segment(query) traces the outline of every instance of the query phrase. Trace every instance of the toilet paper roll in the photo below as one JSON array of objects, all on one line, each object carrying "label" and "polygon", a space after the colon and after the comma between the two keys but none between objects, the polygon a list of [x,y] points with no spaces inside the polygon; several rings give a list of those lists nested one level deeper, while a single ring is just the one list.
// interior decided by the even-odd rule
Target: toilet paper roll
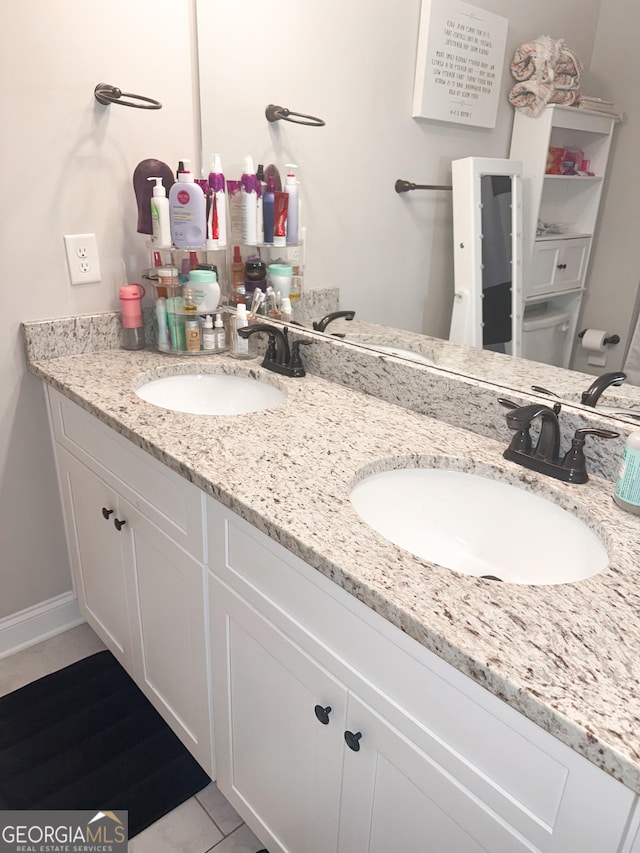
[{"label": "toilet paper roll", "polygon": [[605,340],[610,334],[606,331],[595,329],[586,329],[581,339],[582,349],[594,352],[606,352],[606,347]]},{"label": "toilet paper roll", "polygon": [[587,363],[596,366],[603,366],[606,364],[607,352],[607,346],[604,340],[611,335],[606,331],[595,329],[587,329],[584,333],[581,339],[581,346],[583,350],[587,351]]}]

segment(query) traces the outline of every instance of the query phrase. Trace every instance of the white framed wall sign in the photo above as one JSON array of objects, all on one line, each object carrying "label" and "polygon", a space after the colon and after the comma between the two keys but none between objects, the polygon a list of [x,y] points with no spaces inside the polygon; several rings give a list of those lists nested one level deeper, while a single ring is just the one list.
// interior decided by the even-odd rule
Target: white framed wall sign
[{"label": "white framed wall sign", "polygon": [[461,0],[422,0],[412,116],[488,128],[495,128],[509,19],[486,11]]}]

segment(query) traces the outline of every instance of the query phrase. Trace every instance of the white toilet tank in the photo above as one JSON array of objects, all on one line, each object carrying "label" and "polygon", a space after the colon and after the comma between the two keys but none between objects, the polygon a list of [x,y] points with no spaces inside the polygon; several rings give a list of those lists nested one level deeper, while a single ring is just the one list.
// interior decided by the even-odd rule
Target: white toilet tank
[{"label": "white toilet tank", "polygon": [[567,368],[571,350],[567,345],[567,335],[569,330],[571,314],[567,311],[557,310],[537,310],[525,315],[523,322],[523,336],[522,351],[523,357],[534,361]]}]

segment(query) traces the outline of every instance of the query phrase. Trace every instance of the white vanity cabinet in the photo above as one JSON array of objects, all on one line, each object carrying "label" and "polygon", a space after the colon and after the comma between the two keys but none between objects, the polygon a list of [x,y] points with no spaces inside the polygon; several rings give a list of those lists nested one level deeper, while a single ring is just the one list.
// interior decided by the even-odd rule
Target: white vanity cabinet
[{"label": "white vanity cabinet", "polygon": [[49,388],[55,447],[75,589],[82,614],[208,774],[212,774],[209,694],[206,655],[206,575],[202,493],[61,395]]},{"label": "white vanity cabinet", "polygon": [[458,672],[264,535],[210,499],[207,509],[209,538],[212,678],[218,786],[272,853],[416,853],[459,853],[529,851],[608,853],[618,851],[635,798],[633,793]]}]

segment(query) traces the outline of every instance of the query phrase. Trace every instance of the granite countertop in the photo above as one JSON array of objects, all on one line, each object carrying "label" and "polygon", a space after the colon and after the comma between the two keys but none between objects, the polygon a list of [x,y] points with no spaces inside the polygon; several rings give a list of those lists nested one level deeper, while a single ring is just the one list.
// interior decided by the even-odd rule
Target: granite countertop
[{"label": "granite countertop", "polygon": [[[522,358],[514,360],[502,353],[452,343],[446,340],[355,319],[349,322],[341,318],[331,322],[326,333],[343,335],[345,341],[369,347],[400,351],[405,358],[432,365],[456,374],[480,379],[506,388],[531,389],[534,384],[550,390],[549,398],[557,396],[567,403],[581,406],[581,395],[593,382],[594,376]],[[607,388],[598,403],[598,412],[602,413],[610,409],[619,411],[619,416],[637,425],[640,417],[640,389],[628,383]],[[637,417],[628,417],[635,412]]]},{"label": "granite countertop", "polygon": [[[148,351],[107,350],[30,361],[30,371],[290,550],[418,641],[633,790],[640,794],[640,519],[622,511],[611,501],[612,483],[596,478],[581,486],[562,484],[503,460],[504,444],[310,375],[301,380],[281,377],[263,370],[256,361],[238,362],[224,355],[181,359]],[[600,574],[577,583],[536,587],[479,580],[417,559],[383,539],[360,520],[349,500],[350,489],[363,472],[415,465],[445,467],[497,476],[555,500],[597,529],[610,553],[610,566]],[[234,416],[194,416],[163,410],[138,399],[133,387],[148,377],[186,371],[212,370],[258,376],[287,390],[287,401],[270,411]],[[540,560],[554,560],[554,546],[536,528],[522,549],[539,548]]]}]

